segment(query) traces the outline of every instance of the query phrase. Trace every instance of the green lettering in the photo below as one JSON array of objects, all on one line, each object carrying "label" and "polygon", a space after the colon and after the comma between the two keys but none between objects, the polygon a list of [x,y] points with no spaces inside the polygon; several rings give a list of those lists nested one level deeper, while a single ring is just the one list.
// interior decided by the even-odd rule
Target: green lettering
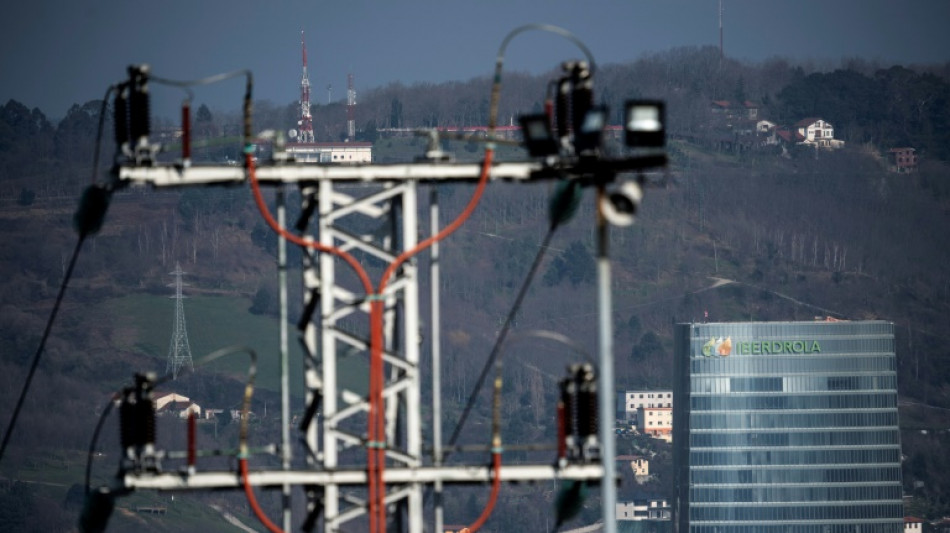
[{"label": "green lettering", "polygon": [[818,341],[813,341],[813,344],[811,348],[811,351],[820,353],[821,351],[820,345],[819,345]]},{"label": "green lettering", "polygon": [[802,341],[794,341],[792,345],[795,353],[804,353],[805,351],[804,342]]},{"label": "green lettering", "polygon": [[760,342],[753,342],[752,345],[752,353],[756,355],[758,355],[762,354],[762,343]]},{"label": "green lettering", "polygon": [[792,347],[792,343],[790,341],[786,341],[784,344],[784,348],[785,352],[783,353],[793,353]]}]

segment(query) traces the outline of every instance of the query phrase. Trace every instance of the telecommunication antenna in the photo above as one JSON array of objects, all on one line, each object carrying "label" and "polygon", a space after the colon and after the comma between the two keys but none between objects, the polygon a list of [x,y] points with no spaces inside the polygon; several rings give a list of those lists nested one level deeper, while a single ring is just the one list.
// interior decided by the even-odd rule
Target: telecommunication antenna
[{"label": "telecommunication antenna", "polygon": [[313,126],[310,105],[310,82],[307,67],[307,55],[304,37],[304,33],[302,30],[301,35],[301,46],[303,63],[301,85],[300,112],[300,118],[298,122],[299,130],[300,142],[305,143],[310,143],[314,142]]},{"label": "telecommunication antenna", "polygon": [[356,92],[354,86],[354,79],[353,74],[348,74],[347,79],[347,103],[346,107],[347,119],[347,140],[354,141],[356,132],[355,125]]},{"label": "telecommunication antenna", "polygon": [[723,33],[723,15],[724,11],[723,9],[722,0],[719,0],[719,18],[720,56],[720,69],[722,64],[722,60],[724,56]]},{"label": "telecommunication antenna", "polygon": [[194,371],[192,356],[188,339],[182,299],[186,298],[182,292],[182,275],[186,273],[181,270],[180,264],[176,262],[176,270],[170,273],[175,276],[175,283],[170,286],[175,286],[175,295],[170,297],[176,300],[173,330],[169,348],[165,373],[170,374],[176,379],[182,367],[186,365],[189,370]]}]

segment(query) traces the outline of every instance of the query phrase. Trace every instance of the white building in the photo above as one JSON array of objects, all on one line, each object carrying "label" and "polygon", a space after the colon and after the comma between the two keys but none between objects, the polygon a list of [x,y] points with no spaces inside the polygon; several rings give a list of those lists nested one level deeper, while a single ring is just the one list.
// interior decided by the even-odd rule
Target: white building
[{"label": "white building", "polygon": [[672,407],[640,407],[638,410],[637,425],[637,430],[642,434],[665,440],[669,443],[672,439],[673,420],[672,411]]},{"label": "white building", "polygon": [[671,390],[646,391],[638,390],[619,393],[619,403],[618,413],[624,420],[634,420],[637,415],[638,409],[642,407],[667,407],[672,409],[673,405],[673,395]]},{"label": "white building", "polygon": [[193,402],[187,397],[174,393],[169,393],[155,399],[155,406],[156,414],[161,415],[168,413],[172,414],[181,418],[187,418],[190,413],[194,413],[196,417],[201,417],[202,409],[199,405]]},{"label": "white building", "polygon": [[904,533],[921,533],[923,530],[923,525],[925,522],[925,520],[916,517],[910,516],[904,516]]},{"label": "white building", "polygon": [[671,508],[667,499],[657,498],[651,498],[649,499],[636,500],[628,502],[620,502],[616,503],[616,519],[628,521],[659,520],[671,520]]},{"label": "white building", "polygon": [[325,142],[323,143],[290,143],[285,146],[287,154],[300,162],[355,164],[372,162],[372,142]]},{"label": "white building", "polygon": [[831,124],[819,118],[807,118],[796,123],[794,127],[796,132],[804,139],[800,144],[811,145],[823,148],[839,148],[844,145],[844,141],[834,139],[834,129]]},{"label": "white building", "polygon": [[630,455],[621,455],[616,457],[617,462],[628,466],[636,477],[649,477],[649,462],[645,457]]}]

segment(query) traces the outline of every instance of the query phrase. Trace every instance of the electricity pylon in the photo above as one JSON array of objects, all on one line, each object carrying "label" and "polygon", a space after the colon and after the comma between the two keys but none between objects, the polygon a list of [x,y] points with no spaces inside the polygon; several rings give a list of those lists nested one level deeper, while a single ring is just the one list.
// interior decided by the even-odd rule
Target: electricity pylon
[{"label": "electricity pylon", "polygon": [[175,286],[175,295],[170,297],[176,299],[175,310],[175,315],[172,335],[169,346],[165,374],[171,374],[175,380],[181,368],[186,365],[189,370],[194,371],[192,356],[188,339],[184,310],[182,301],[185,297],[182,293],[183,282],[181,276],[185,273],[180,269],[180,264],[176,262],[176,270],[170,273],[175,276],[175,283],[168,286]]}]

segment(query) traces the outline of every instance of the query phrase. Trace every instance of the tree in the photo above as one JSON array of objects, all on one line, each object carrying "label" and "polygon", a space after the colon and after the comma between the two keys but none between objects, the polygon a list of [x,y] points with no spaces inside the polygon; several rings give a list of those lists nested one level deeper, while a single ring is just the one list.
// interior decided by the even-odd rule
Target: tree
[{"label": "tree", "polygon": [[574,240],[565,251],[555,258],[546,272],[542,281],[547,286],[557,285],[566,277],[573,287],[581,283],[593,281],[596,275],[596,263],[584,244],[578,240]]},{"label": "tree", "polygon": [[59,157],[68,162],[79,161],[88,161],[94,149],[94,143],[98,127],[99,113],[102,106],[102,100],[92,100],[82,105],[74,104],[68,111],[66,116],[58,125],[54,136],[56,153]]},{"label": "tree", "polygon": [[204,104],[198,107],[194,129],[196,137],[209,138],[216,134],[216,130],[214,122],[214,118],[209,108]]},{"label": "tree", "polygon": [[213,116],[208,107],[204,103],[197,109],[196,119],[196,123],[200,124],[203,123],[209,123],[213,122]]},{"label": "tree", "polygon": [[634,349],[634,353],[639,357],[644,358],[656,355],[661,355],[663,352],[663,348],[662,343],[658,335],[652,331],[647,331],[641,338],[638,344]]},{"label": "tree", "polygon": [[358,141],[369,142],[375,142],[378,136],[377,131],[377,127],[375,119],[370,119],[372,120],[367,121],[365,125],[362,130],[357,132],[356,138]]},{"label": "tree", "polygon": [[391,102],[390,119],[390,128],[399,128],[403,126],[403,105],[397,97],[394,97]]},{"label": "tree", "polygon": [[262,285],[256,292],[252,300],[252,304],[249,309],[252,314],[259,315],[270,313],[274,308],[273,296],[268,288]]},{"label": "tree", "polygon": [[26,188],[22,188],[19,195],[17,200],[17,204],[23,206],[29,206],[33,204],[36,195],[34,191]]}]

